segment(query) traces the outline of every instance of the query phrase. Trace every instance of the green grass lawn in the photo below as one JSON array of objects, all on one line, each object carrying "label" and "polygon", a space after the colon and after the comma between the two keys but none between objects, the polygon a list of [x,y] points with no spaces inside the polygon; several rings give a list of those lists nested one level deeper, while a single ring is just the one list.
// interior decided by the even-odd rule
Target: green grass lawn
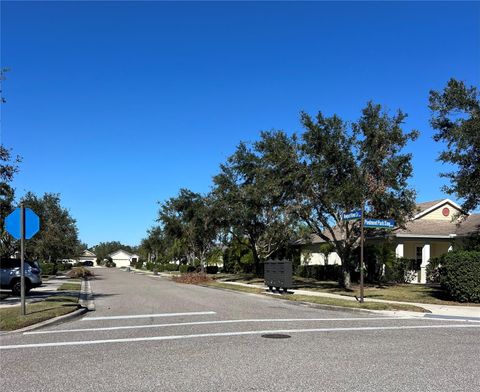
[{"label": "green grass lawn", "polygon": [[214,281],[209,281],[211,282],[206,282],[205,285],[212,287],[213,287],[232,290],[251,293],[255,293],[260,294],[260,293],[264,292],[264,290],[259,288],[254,287],[240,286]]},{"label": "green grass lawn", "polygon": [[373,310],[401,311],[424,312],[430,313],[425,309],[417,306],[406,304],[367,302],[362,303],[345,299],[340,299],[324,297],[320,297],[301,295],[281,295],[280,298],[296,301],[318,304],[360,309]]},{"label": "green grass lawn", "polygon": [[36,303],[26,304],[26,315],[21,315],[21,306],[16,306],[0,309],[0,331],[9,331],[21,328],[44,321],[48,319],[69,313],[80,308],[77,302],[77,298],[66,296],[51,296],[44,301]]},{"label": "green grass lawn", "polygon": [[[364,294],[366,298],[387,300],[394,301],[411,302],[431,304],[467,306],[480,306],[480,304],[470,303],[461,303],[450,300],[442,289],[437,286],[430,286],[415,284],[388,284],[384,285],[365,285]],[[354,297],[359,295],[359,285],[353,285],[351,290],[341,289],[336,281],[318,281],[313,279],[294,276],[294,289],[317,291]],[[225,274],[221,278],[227,281],[234,281],[252,284],[259,283],[263,284],[264,280],[247,274],[233,275],[235,274]]]},{"label": "green grass lawn", "polygon": [[[450,300],[445,293],[440,287],[415,284],[394,284],[390,285],[365,285],[364,292],[365,298],[378,299],[396,301],[421,303],[430,304],[466,306],[480,306],[480,304],[468,303],[461,303]],[[305,289],[349,296],[359,295],[359,285],[353,285],[351,290],[345,290],[340,288],[336,282],[318,282],[318,285],[307,285]],[[301,288],[302,284],[298,284],[296,288]]]},{"label": "green grass lawn", "polygon": [[[299,295],[281,295],[277,296],[271,296],[271,298],[279,298],[293,301],[306,302],[316,304],[362,309],[371,310],[411,311],[418,312],[428,312],[427,310],[413,305],[405,304],[381,303],[372,302],[360,303],[356,301],[352,301],[347,299],[341,299],[322,297]],[[202,284],[206,286],[243,292],[268,295],[263,289],[254,287],[240,286],[213,281]]]},{"label": "green grass lawn", "polygon": [[68,282],[64,283],[56,290],[61,291],[79,291],[81,288],[81,283],[73,282]]}]

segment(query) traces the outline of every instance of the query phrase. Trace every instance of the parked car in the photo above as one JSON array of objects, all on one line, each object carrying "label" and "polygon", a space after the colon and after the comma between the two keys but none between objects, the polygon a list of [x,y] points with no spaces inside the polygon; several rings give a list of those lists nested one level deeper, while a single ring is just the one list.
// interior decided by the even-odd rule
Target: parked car
[{"label": "parked car", "polygon": [[[0,287],[11,289],[14,295],[21,295],[21,273],[20,269],[21,263],[21,259],[3,258],[0,261]],[[41,269],[38,262],[25,260],[24,266],[25,286],[25,292],[28,293],[32,288],[41,286],[42,282],[41,275]]]},{"label": "parked car", "polygon": [[83,266],[89,267],[93,267],[94,265],[93,261],[87,260],[89,261],[84,261],[83,264]]}]

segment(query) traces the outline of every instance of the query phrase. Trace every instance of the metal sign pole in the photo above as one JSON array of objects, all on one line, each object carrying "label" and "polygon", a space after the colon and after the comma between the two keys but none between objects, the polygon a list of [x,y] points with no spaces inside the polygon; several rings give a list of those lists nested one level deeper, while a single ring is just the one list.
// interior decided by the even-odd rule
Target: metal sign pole
[{"label": "metal sign pole", "polygon": [[360,303],[364,303],[364,214],[365,204],[362,200],[361,219],[361,247],[360,268]]},{"label": "metal sign pole", "polygon": [[21,271],[21,314],[26,315],[25,292],[25,281],[24,262],[25,264],[24,255],[25,251],[24,247],[25,239],[25,210],[24,205],[25,204],[21,203],[20,208],[20,223],[21,229],[20,227],[21,233],[21,267],[20,265]]}]

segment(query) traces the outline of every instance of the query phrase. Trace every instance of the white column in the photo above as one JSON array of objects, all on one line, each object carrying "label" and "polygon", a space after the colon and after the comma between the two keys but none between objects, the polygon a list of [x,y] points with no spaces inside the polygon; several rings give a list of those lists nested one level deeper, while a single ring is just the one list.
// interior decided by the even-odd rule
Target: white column
[{"label": "white column", "polygon": [[395,252],[397,258],[403,258],[404,256],[404,244],[402,243],[398,243],[400,244],[397,244]]},{"label": "white column", "polygon": [[429,262],[430,258],[430,252],[431,248],[430,244],[425,244],[422,249],[422,255],[421,272],[420,283],[426,283],[426,268]]}]

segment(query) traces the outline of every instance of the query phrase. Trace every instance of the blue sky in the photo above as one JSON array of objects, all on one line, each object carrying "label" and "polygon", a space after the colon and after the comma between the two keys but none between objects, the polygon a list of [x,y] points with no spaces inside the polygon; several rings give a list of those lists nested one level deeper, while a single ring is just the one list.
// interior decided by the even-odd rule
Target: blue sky
[{"label": "blue sky", "polygon": [[318,110],[352,120],[358,119],[362,107],[371,99],[393,110],[400,108],[409,114],[405,130],[418,129],[422,136],[407,149],[413,153],[415,172],[411,181],[420,202],[445,197],[440,188],[445,181],[437,175],[446,168],[435,160],[442,146],[432,141],[433,131],[429,128],[428,93],[430,89],[441,89],[451,76],[478,87],[480,79],[480,3],[307,2],[303,3],[163,2],[1,2],[1,66],[11,68],[3,87],[8,102],[2,106],[2,126],[1,141],[24,158],[14,184],[18,197],[29,190],[39,194],[56,191],[77,222],[81,239],[91,246],[101,241],[117,240],[135,246],[155,222],[159,202],[175,195],[182,186],[198,192],[209,192],[212,177],[240,140],[254,141],[261,130],[283,129],[289,132],[301,131],[298,120],[300,109],[315,114]]}]

